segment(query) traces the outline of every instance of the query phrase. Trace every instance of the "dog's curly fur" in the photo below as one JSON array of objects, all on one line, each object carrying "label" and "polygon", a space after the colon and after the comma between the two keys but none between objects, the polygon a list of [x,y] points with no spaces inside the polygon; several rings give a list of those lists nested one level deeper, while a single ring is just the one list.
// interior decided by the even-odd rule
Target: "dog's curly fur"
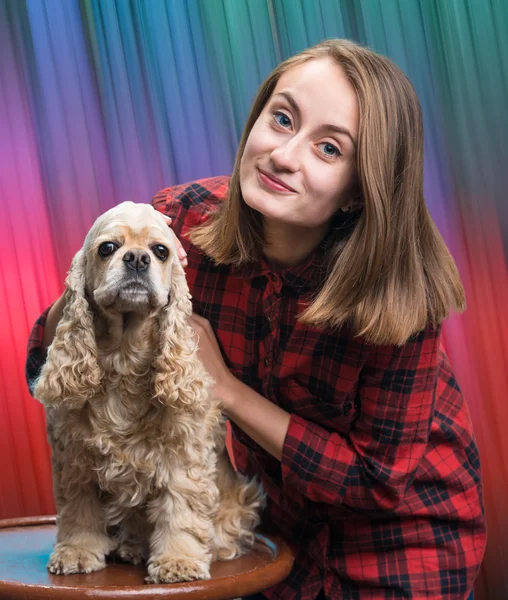
[{"label": "dog's curly fur", "polygon": [[[225,425],[218,400],[209,392],[212,383],[198,359],[196,343],[187,320],[192,309],[184,272],[177,255],[174,235],[153,207],[126,202],[105,213],[93,225],[81,250],[75,255],[66,283],[66,307],[33,394],[46,408],[48,436],[51,446],[55,498],[58,514],[58,539],[47,566],[52,573],[87,573],[104,568],[108,554],[135,563],[148,560],[148,583],[173,582],[208,578],[211,560],[236,558],[252,545],[264,494],[256,481],[248,482],[232,470],[225,448]],[[115,250],[106,256],[99,254],[103,242],[114,243]],[[170,250],[166,260],[154,253],[155,244]]]}]

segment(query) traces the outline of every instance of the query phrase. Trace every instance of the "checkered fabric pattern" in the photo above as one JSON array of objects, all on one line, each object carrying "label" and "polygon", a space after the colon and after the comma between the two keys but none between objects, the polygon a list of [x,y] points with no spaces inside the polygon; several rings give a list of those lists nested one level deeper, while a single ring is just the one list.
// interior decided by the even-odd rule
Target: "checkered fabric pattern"
[{"label": "checkered fabric pattern", "polygon": [[[296,318],[324,276],[322,265],[327,249],[344,230],[334,227],[305,264],[274,273],[265,261],[240,267],[215,264],[187,240],[188,231],[205,220],[225,197],[229,183],[228,177],[217,177],[161,190],[153,199],[153,206],[173,218],[172,226],[188,253],[187,277],[196,312],[210,320],[228,365],[235,376],[292,415],[280,463],[233,424],[233,453],[240,472],[260,478],[269,497],[262,527],[282,535],[291,544],[297,560],[287,580],[263,593],[270,599],[313,599],[318,596],[333,599],[465,599],[482,560],[486,537],[479,458],[469,414],[446,356],[440,347],[440,331],[429,327],[402,346],[373,346],[344,328],[340,331],[320,330],[300,323]],[[46,359],[41,344],[45,313],[34,326],[28,349],[27,378],[30,385]]]}]

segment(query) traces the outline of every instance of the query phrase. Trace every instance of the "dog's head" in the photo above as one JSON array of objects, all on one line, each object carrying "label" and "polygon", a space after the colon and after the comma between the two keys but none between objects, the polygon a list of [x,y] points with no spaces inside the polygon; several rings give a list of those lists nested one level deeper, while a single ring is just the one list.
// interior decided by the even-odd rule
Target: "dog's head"
[{"label": "dog's head", "polygon": [[159,213],[149,205],[124,202],[101,215],[94,224],[86,237],[82,252],[72,269],[83,269],[85,292],[94,305],[106,313],[152,313],[167,305],[171,295],[182,293],[177,289],[171,289],[178,286],[182,273],[178,258],[174,234]]},{"label": "dog's head", "polygon": [[192,331],[186,321],[193,310],[183,269],[178,259],[175,235],[158,212],[149,205],[124,202],[100,216],[92,226],[80,251],[75,255],[66,282],[66,305],[48,354],[48,359],[34,390],[34,395],[46,404],[57,404],[64,401],[77,407],[93,396],[101,384],[104,376],[98,355],[95,333],[96,314],[110,316],[135,313],[144,317],[158,315],[159,347],[154,349],[154,395],[167,403],[176,401],[178,391],[171,382],[172,369],[180,369],[178,381],[182,380],[180,372],[189,373],[195,372],[193,352]]}]

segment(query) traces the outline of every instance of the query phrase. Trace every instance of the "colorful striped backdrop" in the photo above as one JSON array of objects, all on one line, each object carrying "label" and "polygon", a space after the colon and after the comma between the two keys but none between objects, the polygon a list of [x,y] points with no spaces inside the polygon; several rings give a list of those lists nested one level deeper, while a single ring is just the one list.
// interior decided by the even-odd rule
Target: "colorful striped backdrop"
[{"label": "colorful striped backdrop", "polygon": [[476,591],[480,600],[508,598],[508,436],[503,427],[508,427],[508,284],[506,259],[508,244],[508,116],[508,3],[504,0],[180,0],[0,0],[0,308],[3,319],[0,336],[0,517],[53,513],[49,457],[42,409],[26,392],[23,370],[27,333],[38,314],[60,294],[65,273],[89,226],[102,211],[123,200],[147,201],[161,187],[201,177],[230,173],[239,136],[254,94],[262,79],[284,58],[329,36],[355,39],[392,58],[410,77],[422,102],[426,132],[426,194],[429,207],[456,259],[466,285],[469,310],[462,316],[452,318],[445,328],[445,343],[471,410],[482,455],[490,541]]}]

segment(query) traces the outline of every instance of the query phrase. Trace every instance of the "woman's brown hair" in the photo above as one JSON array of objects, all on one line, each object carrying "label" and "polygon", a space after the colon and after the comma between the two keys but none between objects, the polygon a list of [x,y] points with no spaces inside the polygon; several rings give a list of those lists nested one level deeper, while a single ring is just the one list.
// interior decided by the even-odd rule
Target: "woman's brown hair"
[{"label": "woman's brown hair", "polygon": [[350,41],[336,39],[325,41],[284,61],[264,81],[254,101],[241,138],[226,200],[205,224],[191,232],[190,239],[217,263],[238,265],[260,259],[264,244],[262,216],[243,201],[240,185],[240,164],[248,137],[283,73],[310,60],[330,58],[341,66],[357,94],[360,115],[356,162],[363,209],[356,225],[346,242],[338,243],[329,256],[328,276],[299,318],[302,322],[321,328],[348,325],[353,332],[376,344],[402,344],[428,325],[438,326],[452,309],[462,311],[465,307],[464,292],[456,265],[426,207],[423,189],[423,128],[421,108],[414,89],[401,70],[388,59]]}]

